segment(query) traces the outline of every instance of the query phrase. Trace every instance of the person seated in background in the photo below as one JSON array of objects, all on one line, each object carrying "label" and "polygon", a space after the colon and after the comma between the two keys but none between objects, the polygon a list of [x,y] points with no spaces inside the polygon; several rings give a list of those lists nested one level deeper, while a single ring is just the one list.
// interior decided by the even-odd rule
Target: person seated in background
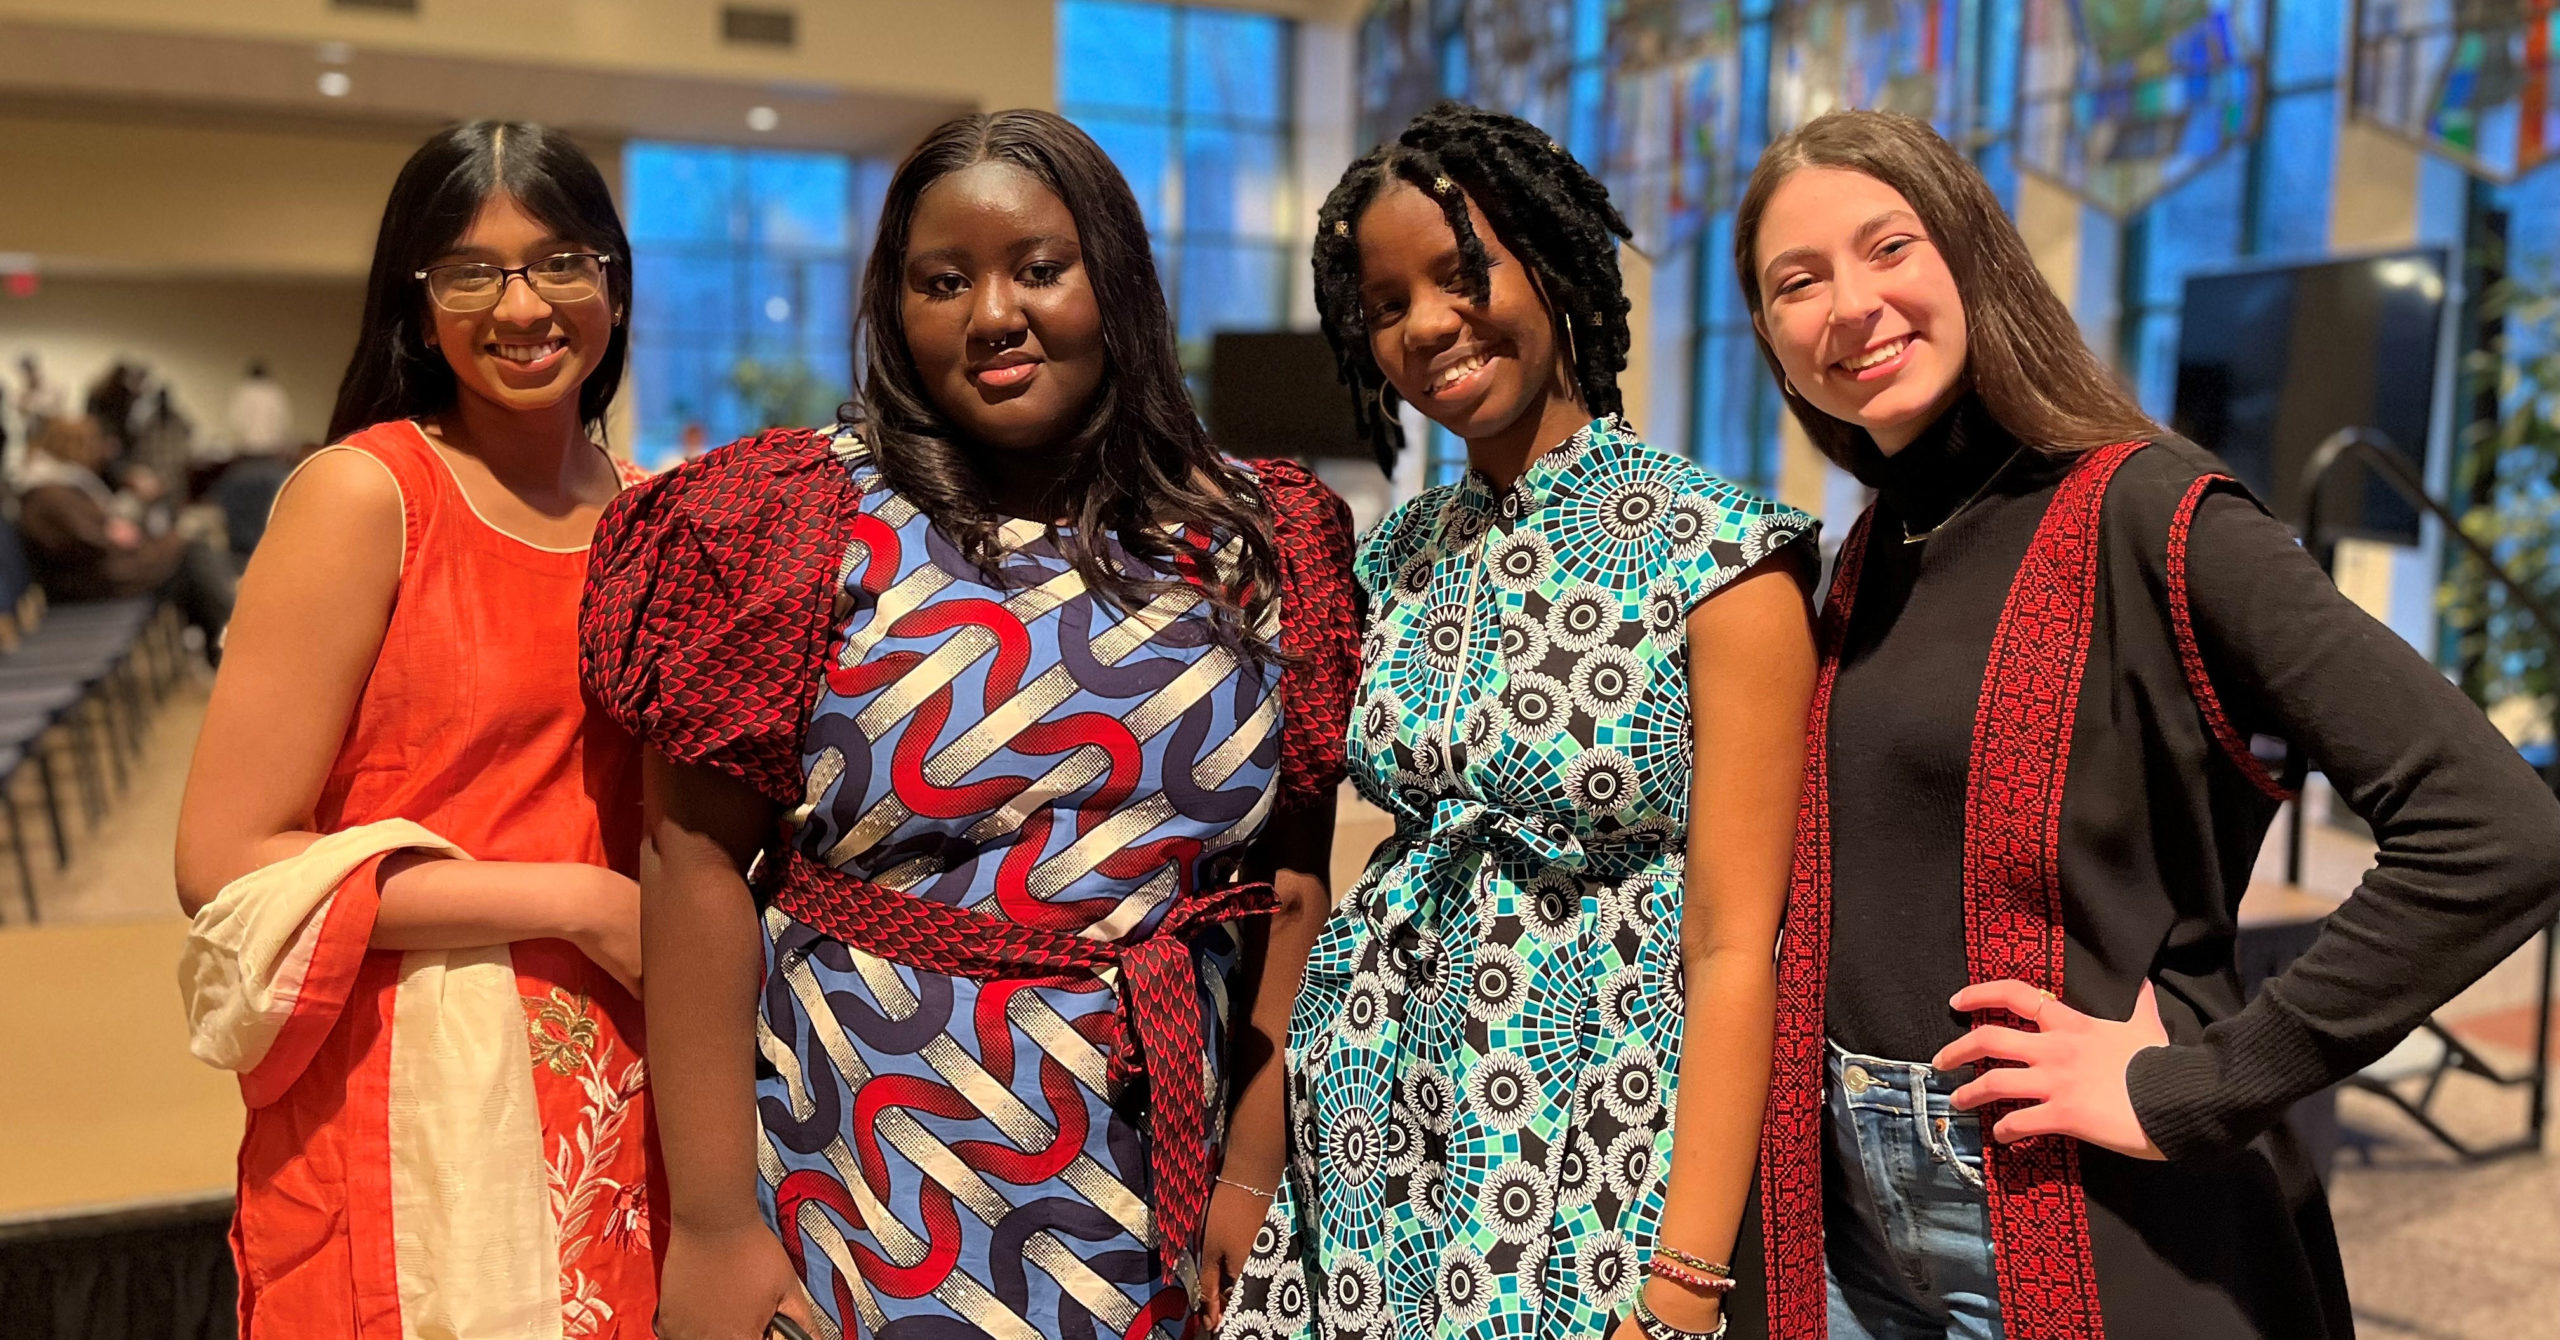
[{"label": "person seated in background", "polygon": [[138,517],[152,500],[118,494],[98,473],[110,450],[95,422],[83,416],[51,420],[36,434],[20,483],[20,524],[34,576],[53,601],[80,602],[156,595],[177,605],[190,624],[203,632],[208,658],[218,660],[220,634],[231,614],[234,580],[226,563],[208,546],[171,529],[154,535]]},{"label": "person seated in background", "polygon": [[282,385],[271,375],[266,361],[260,357],[249,362],[244,379],[234,388],[226,416],[227,438],[225,456],[285,456],[295,445],[291,399]]}]

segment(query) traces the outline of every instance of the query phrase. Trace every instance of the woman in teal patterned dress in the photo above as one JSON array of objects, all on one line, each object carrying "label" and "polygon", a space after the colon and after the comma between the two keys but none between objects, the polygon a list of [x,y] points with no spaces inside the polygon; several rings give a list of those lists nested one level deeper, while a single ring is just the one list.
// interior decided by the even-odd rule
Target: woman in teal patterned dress
[{"label": "woman in teal patterned dress", "polygon": [[[1442,103],[1349,170],[1321,213],[1314,264],[1325,328],[1385,455],[1396,437],[1382,397],[1396,394],[1468,442],[1468,476],[1403,504],[1368,537],[1355,568],[1369,623],[1350,745],[1352,776],[1396,824],[1310,955],[1287,1039],[1288,1161],[1222,1315],[1228,1340],[1274,1337],[1678,1337],[1722,1332],[1719,1280],[1742,1214],[1770,1070],[1774,945],[1786,880],[1814,663],[1808,607],[1813,522],[1641,441],[1617,414],[1628,337],[1614,248],[1626,231],[1599,184],[1542,132],[1516,119]],[[1265,1133],[1235,1129],[1227,1168],[1234,1172]]]}]

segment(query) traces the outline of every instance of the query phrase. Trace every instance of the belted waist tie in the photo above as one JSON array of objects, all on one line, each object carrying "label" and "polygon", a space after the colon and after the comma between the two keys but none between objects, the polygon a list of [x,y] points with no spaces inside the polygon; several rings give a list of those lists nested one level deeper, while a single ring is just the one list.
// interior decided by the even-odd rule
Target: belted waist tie
[{"label": "belted waist tie", "polygon": [[1181,896],[1152,934],[1130,940],[1102,941],[1023,925],[871,884],[824,865],[792,847],[772,899],[782,912],[845,944],[887,961],[974,980],[1098,981],[1114,989],[1116,1005],[1109,1034],[1101,1041],[1111,1083],[1143,1076],[1149,1081],[1153,1213],[1164,1277],[1179,1286],[1179,1260],[1198,1251],[1213,1174],[1206,1149],[1208,1100],[1201,1078],[1206,1039],[1199,1014],[1197,969],[1186,937],[1197,930],[1274,910],[1277,896],[1269,883],[1238,884]]},{"label": "belted waist tie", "polygon": [[1398,796],[1387,806],[1397,821],[1397,836],[1389,840],[1409,848],[1403,866],[1420,866],[1418,875],[1392,865],[1366,892],[1359,909],[1374,933],[1410,952],[1427,936],[1436,936],[1442,910],[1430,874],[1477,854],[1489,860],[1511,860],[1583,876],[1597,856],[1648,856],[1664,844],[1664,836],[1654,831],[1580,838],[1571,823],[1556,815],[1530,813],[1498,802],[1462,797],[1440,798],[1426,811]]}]

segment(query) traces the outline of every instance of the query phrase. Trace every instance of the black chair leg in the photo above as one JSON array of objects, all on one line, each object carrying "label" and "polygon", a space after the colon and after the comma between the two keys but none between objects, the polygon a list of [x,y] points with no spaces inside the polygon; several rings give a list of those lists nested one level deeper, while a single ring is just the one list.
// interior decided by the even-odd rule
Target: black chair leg
[{"label": "black chair leg", "polygon": [[115,794],[121,795],[130,785],[124,742],[120,739],[121,725],[109,692],[92,693],[88,701],[100,718],[104,751],[111,768]]},{"label": "black chair leg", "polygon": [[14,797],[9,794],[5,780],[0,780],[0,808],[4,808],[10,835],[13,855],[21,882],[22,894],[31,925],[41,919],[32,864],[28,852],[19,808]]},{"label": "black chair leg", "polygon": [[40,743],[32,747],[44,793],[46,812],[57,861],[57,869],[68,869],[71,856],[57,779],[50,748]]},{"label": "black chair leg", "polygon": [[74,707],[63,720],[71,733],[75,777],[79,785],[88,826],[93,831],[103,819],[107,806],[103,774],[98,759],[102,750],[97,735],[97,725],[83,703]]}]

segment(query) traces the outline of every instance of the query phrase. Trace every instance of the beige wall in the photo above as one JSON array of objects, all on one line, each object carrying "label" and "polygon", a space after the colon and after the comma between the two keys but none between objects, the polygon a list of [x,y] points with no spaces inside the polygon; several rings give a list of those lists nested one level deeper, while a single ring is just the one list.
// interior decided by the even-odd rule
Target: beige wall
[{"label": "beige wall", "polygon": [[1016,0],[796,0],[800,40],[792,51],[730,45],[719,40],[717,0],[553,0],[534,6],[515,0],[427,0],[415,16],[330,7],[320,0],[0,0],[0,18],[163,33],[176,32],[299,42],[342,41],[363,49],[477,57],[511,64],[531,60],[590,68],[768,79],[784,94],[795,84],[955,99],[975,106],[1050,105],[1053,87],[1051,5]]},{"label": "beige wall", "polygon": [[[413,130],[282,123],[259,125],[193,124],[166,114],[64,116],[24,112],[0,118],[0,251],[31,254],[48,273],[79,274],[360,277],[366,272],[385,200],[401,166],[425,136]],[[618,190],[621,145],[590,136],[583,144]]]},{"label": "beige wall", "polygon": [[252,357],[264,357],[291,399],[297,431],[308,441],[319,438],[354,342],[362,301],[361,281],[350,279],[48,278],[33,298],[0,297],[0,353],[14,405],[19,354],[39,354],[49,381],[66,388],[75,408],[92,382],[118,357],[137,358],[171,383],[179,410],[194,421],[199,436],[221,433],[230,395]]},{"label": "beige wall", "polygon": [[419,138],[410,134],[205,128],[162,119],[75,119],[21,115],[0,119],[0,246],[0,251],[33,253],[48,271],[361,277],[390,185]]}]

